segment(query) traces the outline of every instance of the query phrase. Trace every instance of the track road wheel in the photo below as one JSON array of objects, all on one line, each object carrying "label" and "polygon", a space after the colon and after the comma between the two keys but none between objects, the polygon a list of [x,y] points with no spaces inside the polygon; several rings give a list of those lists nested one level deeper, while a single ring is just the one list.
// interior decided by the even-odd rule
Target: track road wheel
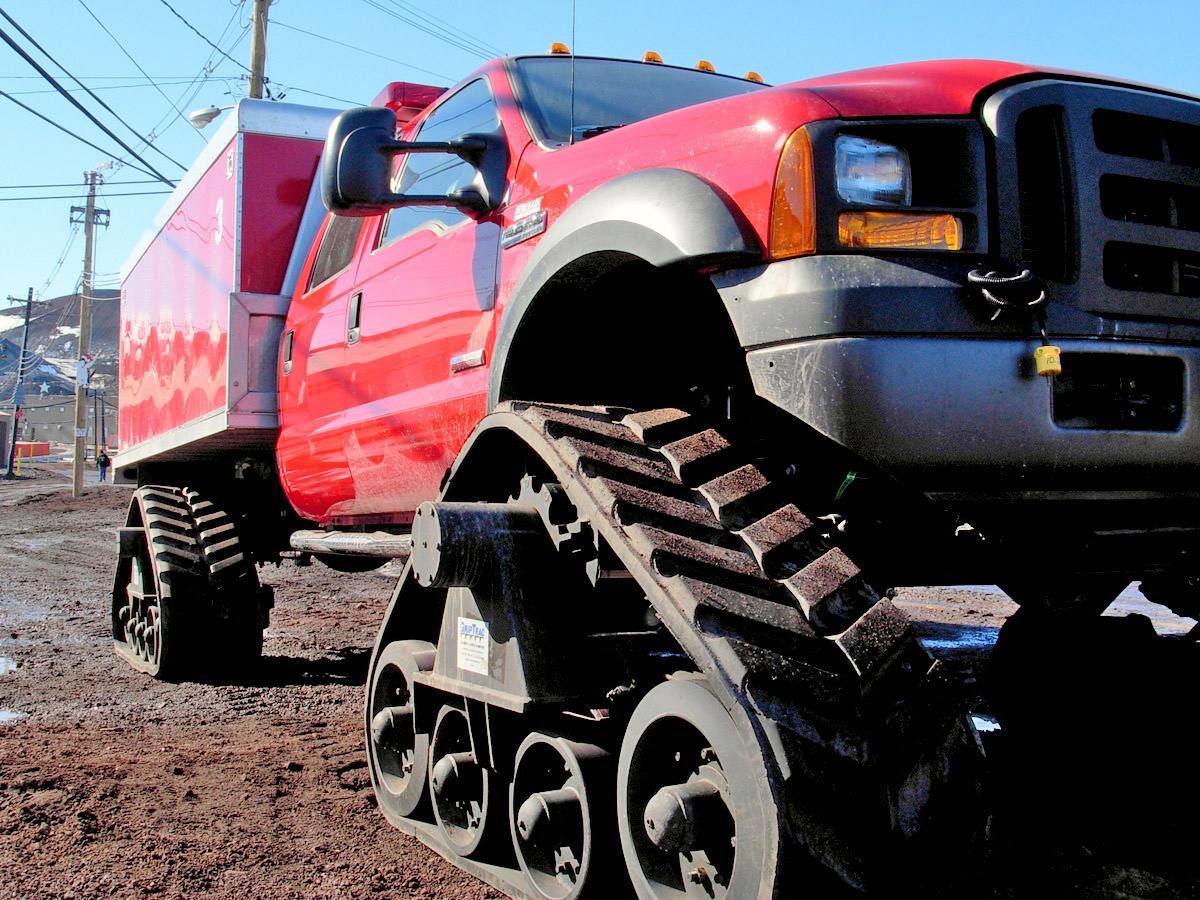
[{"label": "track road wheel", "polygon": [[468,719],[463,709],[445,705],[439,713],[432,736],[429,759],[429,778],[436,821],[442,837],[457,854],[463,857],[484,857],[495,843],[504,818],[503,799],[497,799],[496,776],[490,769],[480,764],[473,747]]},{"label": "track road wheel", "polygon": [[429,735],[416,732],[413,693],[413,674],[432,669],[436,654],[435,646],[425,641],[408,640],[389,642],[378,658],[373,672],[367,709],[368,748],[372,779],[381,808],[390,821],[396,822],[414,813],[427,800]]},{"label": "track road wheel", "polygon": [[517,858],[534,896],[543,900],[579,900],[584,897],[612,896],[611,862],[615,861],[611,839],[611,822],[612,760],[610,754],[595,745],[577,743],[540,733],[528,734],[517,752],[509,806],[510,822]]},{"label": "track road wheel", "polygon": [[748,745],[729,715],[703,678],[683,675],[661,683],[646,694],[633,713],[622,744],[617,775],[617,811],[620,840],[631,879],[640,900],[664,900],[683,897],[736,899],[759,896],[769,860],[773,859],[778,812],[773,804],[765,803],[750,762],[756,750]]}]

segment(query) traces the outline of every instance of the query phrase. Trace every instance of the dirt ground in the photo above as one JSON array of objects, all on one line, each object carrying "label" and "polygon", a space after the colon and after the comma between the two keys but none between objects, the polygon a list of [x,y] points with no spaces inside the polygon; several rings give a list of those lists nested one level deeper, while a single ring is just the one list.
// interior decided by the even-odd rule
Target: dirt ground
[{"label": "dirt ground", "polygon": [[[77,501],[60,473],[35,468],[16,481],[0,481],[0,898],[363,898],[466,900],[503,897],[387,825],[374,806],[362,743],[361,704],[370,647],[397,574],[392,565],[371,575],[339,575],[319,565],[266,567],[261,574],[275,589],[277,604],[266,638],[263,672],[252,684],[161,684],[135,672],[112,655],[108,621],[115,538],[130,494],[126,488],[94,485]],[[1002,820],[993,854],[958,895],[973,897],[1182,898],[1200,896],[1191,808],[1168,819],[1179,851],[1112,836],[1093,841],[1072,825],[1048,827],[1044,809]],[[981,654],[1014,606],[994,591],[925,590],[906,591],[897,599],[922,621],[923,636],[961,670],[970,690],[987,702]],[[1192,772],[1165,768],[1129,774],[1124,757],[1106,761],[1107,782],[1093,793],[1112,790],[1147,800],[1146,810],[1171,801]],[[1079,723],[1092,736],[1105,732],[1110,722]]]}]

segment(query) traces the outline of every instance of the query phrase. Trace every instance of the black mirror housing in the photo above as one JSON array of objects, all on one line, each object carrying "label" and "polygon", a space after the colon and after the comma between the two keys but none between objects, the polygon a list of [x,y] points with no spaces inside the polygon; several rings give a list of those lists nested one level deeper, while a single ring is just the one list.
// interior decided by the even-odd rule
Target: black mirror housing
[{"label": "black mirror housing", "polygon": [[[345,111],[332,122],[322,156],[322,198],[327,209],[340,216],[365,216],[379,214],[395,207],[410,205],[453,205],[477,216],[499,206],[507,164],[507,150],[502,135],[468,135],[448,142],[406,142],[395,139],[396,115],[387,108],[363,107]],[[474,166],[478,172],[470,188],[443,195],[410,195],[393,193],[391,184],[392,162],[397,154],[412,153],[452,153]]]}]

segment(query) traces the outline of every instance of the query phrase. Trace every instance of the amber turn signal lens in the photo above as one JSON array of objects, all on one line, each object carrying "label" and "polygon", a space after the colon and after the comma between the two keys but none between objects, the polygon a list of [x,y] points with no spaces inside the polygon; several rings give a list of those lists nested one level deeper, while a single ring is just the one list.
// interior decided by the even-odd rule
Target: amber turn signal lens
[{"label": "amber turn signal lens", "polygon": [[949,214],[926,214],[857,211],[841,213],[838,222],[839,241],[844,247],[882,249],[960,250],[963,246],[962,225],[958,218]]},{"label": "amber turn signal lens", "polygon": [[815,193],[811,142],[807,131],[802,127],[790,136],[782,153],[777,173],[773,195],[770,234],[770,255],[776,259],[814,253],[816,248],[815,207]]}]

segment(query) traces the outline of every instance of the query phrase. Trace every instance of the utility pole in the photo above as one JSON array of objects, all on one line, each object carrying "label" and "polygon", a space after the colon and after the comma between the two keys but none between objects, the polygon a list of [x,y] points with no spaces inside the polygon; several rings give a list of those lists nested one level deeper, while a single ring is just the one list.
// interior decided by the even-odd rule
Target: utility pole
[{"label": "utility pole", "polygon": [[12,433],[10,443],[7,471],[5,475],[6,480],[14,479],[15,448],[17,437],[17,424],[20,411],[24,401],[22,382],[26,357],[29,326],[33,297],[33,290],[31,286],[28,290],[21,348],[18,360],[16,380],[12,402],[13,406]]},{"label": "utility pole", "polygon": [[86,208],[71,207],[72,221],[76,223],[75,214],[82,213],[85,230],[85,248],[80,310],[79,360],[76,376],[75,430],[72,497],[81,497],[83,492],[83,475],[86,452],[87,385],[90,379],[87,363],[91,327],[90,304],[92,294],[94,229],[96,224],[108,225],[109,210],[98,210],[95,205],[95,195],[99,177],[96,171],[84,173],[89,187]]},{"label": "utility pole", "polygon": [[268,9],[272,0],[255,0],[251,21],[252,25],[251,56],[248,98],[263,99],[264,76],[266,57],[266,38],[268,18]]}]

